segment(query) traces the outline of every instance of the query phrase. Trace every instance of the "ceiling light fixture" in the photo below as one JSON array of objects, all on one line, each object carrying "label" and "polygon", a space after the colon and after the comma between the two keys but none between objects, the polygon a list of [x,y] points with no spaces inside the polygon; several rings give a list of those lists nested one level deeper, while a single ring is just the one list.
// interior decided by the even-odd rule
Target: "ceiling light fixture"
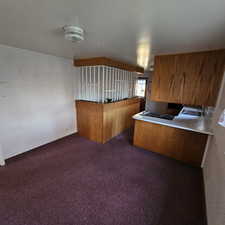
[{"label": "ceiling light fixture", "polygon": [[143,42],[139,42],[137,46],[137,64],[145,69],[147,69],[149,65],[150,53],[150,45],[148,41],[141,41]]},{"label": "ceiling light fixture", "polygon": [[75,26],[67,25],[63,27],[65,39],[68,40],[69,40],[73,42],[78,42],[84,40],[84,30],[82,28]]}]

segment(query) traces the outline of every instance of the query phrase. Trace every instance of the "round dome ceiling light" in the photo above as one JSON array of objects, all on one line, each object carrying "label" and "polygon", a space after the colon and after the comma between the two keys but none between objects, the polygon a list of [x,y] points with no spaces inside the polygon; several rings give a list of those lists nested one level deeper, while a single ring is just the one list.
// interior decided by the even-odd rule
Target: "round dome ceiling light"
[{"label": "round dome ceiling light", "polygon": [[69,40],[73,42],[78,42],[84,40],[84,30],[82,28],[75,26],[67,25],[63,27],[65,39],[68,40]]}]

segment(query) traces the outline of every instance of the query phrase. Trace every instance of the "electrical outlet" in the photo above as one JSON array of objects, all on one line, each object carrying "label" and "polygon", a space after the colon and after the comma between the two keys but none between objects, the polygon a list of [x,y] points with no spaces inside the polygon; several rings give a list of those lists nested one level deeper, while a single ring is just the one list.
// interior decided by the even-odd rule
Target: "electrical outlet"
[{"label": "electrical outlet", "polygon": [[225,109],[224,109],[221,114],[219,119],[218,124],[224,127],[225,127]]}]

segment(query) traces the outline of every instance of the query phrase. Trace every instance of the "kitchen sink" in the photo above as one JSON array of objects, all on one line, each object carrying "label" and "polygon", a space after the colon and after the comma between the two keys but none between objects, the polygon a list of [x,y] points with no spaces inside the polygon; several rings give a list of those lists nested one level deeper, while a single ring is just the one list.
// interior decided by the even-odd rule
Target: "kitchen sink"
[{"label": "kitchen sink", "polygon": [[197,111],[189,110],[184,109],[182,112],[182,114],[184,114],[194,116],[201,116],[201,112]]},{"label": "kitchen sink", "polygon": [[148,112],[145,112],[141,115],[145,116],[154,117],[162,119],[173,120],[174,116],[169,114],[160,114]]}]

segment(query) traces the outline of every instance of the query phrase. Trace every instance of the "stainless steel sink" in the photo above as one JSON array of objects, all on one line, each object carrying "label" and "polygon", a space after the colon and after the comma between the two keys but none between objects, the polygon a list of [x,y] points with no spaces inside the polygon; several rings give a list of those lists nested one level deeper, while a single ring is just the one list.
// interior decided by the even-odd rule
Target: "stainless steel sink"
[{"label": "stainless steel sink", "polygon": [[188,110],[184,109],[182,112],[182,114],[184,114],[194,116],[201,116],[201,112],[197,111]]},{"label": "stainless steel sink", "polygon": [[143,114],[141,115],[145,116],[154,117],[162,119],[173,120],[174,116],[169,114],[160,114],[148,112],[143,112]]}]

